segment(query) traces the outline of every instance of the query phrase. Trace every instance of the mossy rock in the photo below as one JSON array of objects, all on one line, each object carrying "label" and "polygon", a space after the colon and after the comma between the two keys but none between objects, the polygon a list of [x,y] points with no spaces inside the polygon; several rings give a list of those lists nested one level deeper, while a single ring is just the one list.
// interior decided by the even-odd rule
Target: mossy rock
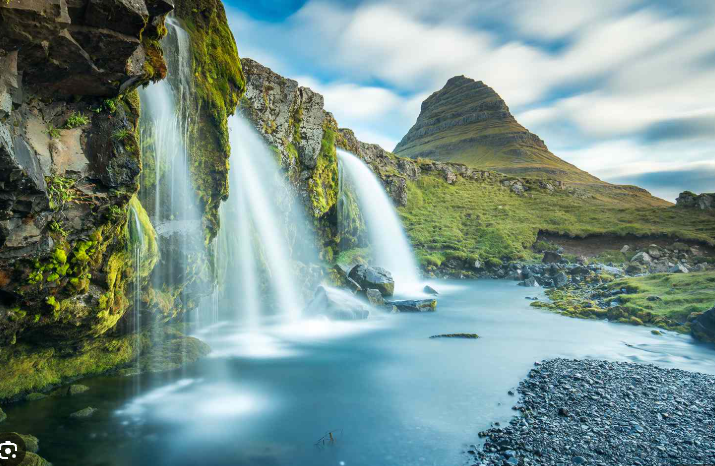
[{"label": "mossy rock", "polygon": [[39,442],[38,438],[32,435],[16,434],[22,438],[25,444],[25,448],[27,452],[36,453],[39,451]]},{"label": "mossy rock", "polygon": [[52,466],[50,462],[39,456],[35,453],[27,452],[25,458],[19,466]]},{"label": "mossy rock", "polygon": [[156,238],[156,233],[148,215],[136,195],[131,198],[128,205],[131,214],[128,225],[129,245],[131,252],[138,252],[141,259],[141,263],[135,265],[136,272],[143,278],[148,277],[159,259],[159,250]]},{"label": "mossy rock", "polygon": [[43,399],[47,398],[47,395],[46,395],[42,393],[30,393],[25,397],[25,401],[29,401],[29,402],[42,400]]},{"label": "mossy rock", "polygon": [[1,423],[7,419],[7,415],[0,407],[0,423]]}]

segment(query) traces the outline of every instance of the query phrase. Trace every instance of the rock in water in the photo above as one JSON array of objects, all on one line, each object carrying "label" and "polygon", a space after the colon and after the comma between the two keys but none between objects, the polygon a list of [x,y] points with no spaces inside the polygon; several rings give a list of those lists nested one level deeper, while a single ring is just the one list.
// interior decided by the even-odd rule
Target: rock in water
[{"label": "rock in water", "polygon": [[546,251],[542,260],[542,263],[550,264],[553,263],[557,263],[561,262],[562,258],[562,256],[556,252]]},{"label": "rock in water", "polygon": [[92,407],[88,407],[73,413],[69,415],[71,416],[69,417],[76,419],[82,419],[91,417],[98,409]]},{"label": "rock in water", "polygon": [[539,284],[535,278],[536,277],[531,276],[519,283],[520,286],[529,287],[535,287],[539,286]]},{"label": "rock in water", "polygon": [[397,308],[399,312],[432,312],[436,311],[437,301],[433,299],[426,299],[424,300],[407,300],[387,302],[388,305],[391,305]]},{"label": "rock in water", "polygon": [[394,293],[394,280],[390,272],[380,267],[374,267],[362,265],[357,265],[349,272],[348,277],[353,280],[364,289],[378,289],[383,296],[392,296]]},{"label": "rock in water", "polygon": [[703,313],[694,320],[691,325],[691,332],[693,337],[701,341],[715,343],[715,306],[713,308]]},{"label": "rock in water", "polygon": [[428,285],[426,285],[423,290],[425,293],[433,295],[439,295],[439,294],[435,289]]},{"label": "rock in water", "polygon": [[569,280],[568,277],[564,271],[560,272],[555,276],[553,280],[554,282],[554,286],[557,288],[561,288],[567,285]]},{"label": "rock in water", "polygon": [[319,286],[316,291],[314,296],[304,311],[304,315],[310,317],[323,316],[333,320],[363,320],[369,317],[370,312],[366,305],[349,292],[333,288],[323,286]]},{"label": "rock in water", "polygon": [[385,302],[383,297],[379,290],[375,289],[368,289],[366,292],[366,296],[371,305],[376,306],[384,306]]},{"label": "rock in water", "polygon": [[74,396],[85,392],[90,389],[87,386],[79,384],[73,384],[68,386],[59,388],[60,389],[54,390],[51,394],[54,396]]},{"label": "rock in water", "polygon": [[434,335],[429,338],[433,339],[444,338],[469,339],[478,339],[479,335],[475,334],[460,333],[456,334],[446,334]]}]

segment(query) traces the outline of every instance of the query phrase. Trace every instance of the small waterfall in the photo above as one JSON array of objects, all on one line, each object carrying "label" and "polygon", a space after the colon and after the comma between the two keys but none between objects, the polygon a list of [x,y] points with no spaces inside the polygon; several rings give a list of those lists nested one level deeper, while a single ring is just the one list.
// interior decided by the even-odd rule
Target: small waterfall
[{"label": "small waterfall", "polygon": [[314,248],[304,219],[299,215],[300,209],[294,205],[293,195],[275,161],[275,153],[268,148],[260,136],[243,117],[237,115],[229,118],[230,140],[232,149],[230,175],[231,194],[221,209],[222,228],[219,234],[218,256],[221,263],[219,267],[223,274],[224,298],[236,308],[236,312],[246,324],[256,326],[263,315],[277,314],[288,320],[294,321],[299,318],[304,305],[295,271],[297,256]]},{"label": "small waterfall", "polygon": [[396,290],[401,291],[410,290],[417,286],[420,282],[418,270],[412,249],[402,227],[393,203],[387,194],[380,181],[366,164],[353,155],[338,149],[338,155],[341,166],[341,173],[345,180],[343,184],[348,183],[355,192],[354,195],[363,218],[372,254],[373,264],[385,268],[391,272],[395,280]]},{"label": "small waterfall", "polygon": [[[129,235],[132,252],[135,273],[133,283],[133,302],[132,329],[134,336],[137,355],[141,352],[142,327],[140,314],[142,307],[141,299],[143,282],[144,277],[141,272],[143,261],[143,254],[145,247],[145,233],[139,217],[139,213],[135,207],[130,203]],[[135,392],[139,392],[140,382],[140,378],[138,375],[135,380]],[[135,362],[136,373],[140,374],[140,362],[138,356]]]}]

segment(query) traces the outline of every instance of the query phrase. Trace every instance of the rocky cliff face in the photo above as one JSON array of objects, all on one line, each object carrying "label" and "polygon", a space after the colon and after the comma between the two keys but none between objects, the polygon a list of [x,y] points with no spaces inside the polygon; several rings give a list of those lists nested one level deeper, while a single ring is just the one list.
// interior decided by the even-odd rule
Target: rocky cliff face
[{"label": "rocky cliff face", "polygon": [[282,77],[271,70],[250,59],[243,59],[243,65],[246,76],[246,93],[239,107],[241,112],[250,120],[276,152],[281,166],[286,171],[288,178],[315,224],[322,242],[322,255],[328,260],[332,259],[333,249],[337,243],[336,218],[336,209],[338,189],[338,171],[336,151],[337,124],[332,114],[325,110],[323,96],[305,87],[300,87],[296,81]]},{"label": "rocky cliff face", "polygon": [[394,150],[396,155],[413,158],[426,158],[441,161],[461,162],[470,166],[520,176],[545,178],[584,183],[601,183],[598,179],[553,155],[541,139],[527,130],[516,121],[503,99],[491,88],[482,82],[459,76],[449,80],[443,89],[433,94],[423,102],[421,112],[415,124]]},{"label": "rocky cliff face", "polygon": [[[119,325],[131,306],[131,280],[148,276],[158,259],[153,227],[136,197],[142,165],[138,130],[140,115],[138,86],[164,78],[167,70],[160,41],[166,32],[163,20],[174,7],[169,0],[12,0],[0,2],[0,268],[0,364],[15,375],[0,382],[0,400],[86,374],[95,374],[128,362],[138,355],[137,339],[122,336]],[[197,90],[195,136],[207,142],[192,149],[192,172],[204,203],[206,240],[215,235],[218,203],[227,195],[228,143],[226,117],[235,107],[244,86],[239,61],[220,1],[179,2],[178,8],[196,46],[193,63]],[[139,244],[143,250],[144,263],[135,264],[129,251]]]}]

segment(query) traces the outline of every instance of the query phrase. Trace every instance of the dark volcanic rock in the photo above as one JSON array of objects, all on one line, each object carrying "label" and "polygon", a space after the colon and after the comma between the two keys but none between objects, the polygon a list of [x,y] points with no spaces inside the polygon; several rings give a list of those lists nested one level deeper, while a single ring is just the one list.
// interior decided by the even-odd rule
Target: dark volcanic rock
[{"label": "dark volcanic rock", "polygon": [[542,263],[549,264],[554,263],[558,263],[562,261],[562,256],[556,252],[546,251],[542,260]]},{"label": "dark volcanic rock", "polygon": [[697,339],[702,341],[715,343],[715,306],[713,308],[703,313],[694,320],[691,325],[691,331],[693,336]]},{"label": "dark volcanic rock", "polygon": [[479,434],[487,438],[482,449],[475,453],[482,465],[518,464],[566,465],[570,464],[619,465],[627,464],[650,465],[703,464],[715,463],[715,377],[707,375],[632,363],[616,363],[594,360],[574,360],[554,359],[538,365],[519,386],[520,397],[518,408],[523,414],[512,419],[507,427],[495,427]]},{"label": "dark volcanic rock", "polygon": [[412,300],[390,301],[387,302],[388,305],[395,306],[399,312],[434,312],[436,309],[437,301],[433,299],[426,299],[424,300]]},{"label": "dark volcanic rock", "polygon": [[378,289],[383,296],[393,296],[395,283],[390,272],[380,267],[374,267],[362,265],[357,265],[349,272],[348,277],[356,282],[364,289]]}]

